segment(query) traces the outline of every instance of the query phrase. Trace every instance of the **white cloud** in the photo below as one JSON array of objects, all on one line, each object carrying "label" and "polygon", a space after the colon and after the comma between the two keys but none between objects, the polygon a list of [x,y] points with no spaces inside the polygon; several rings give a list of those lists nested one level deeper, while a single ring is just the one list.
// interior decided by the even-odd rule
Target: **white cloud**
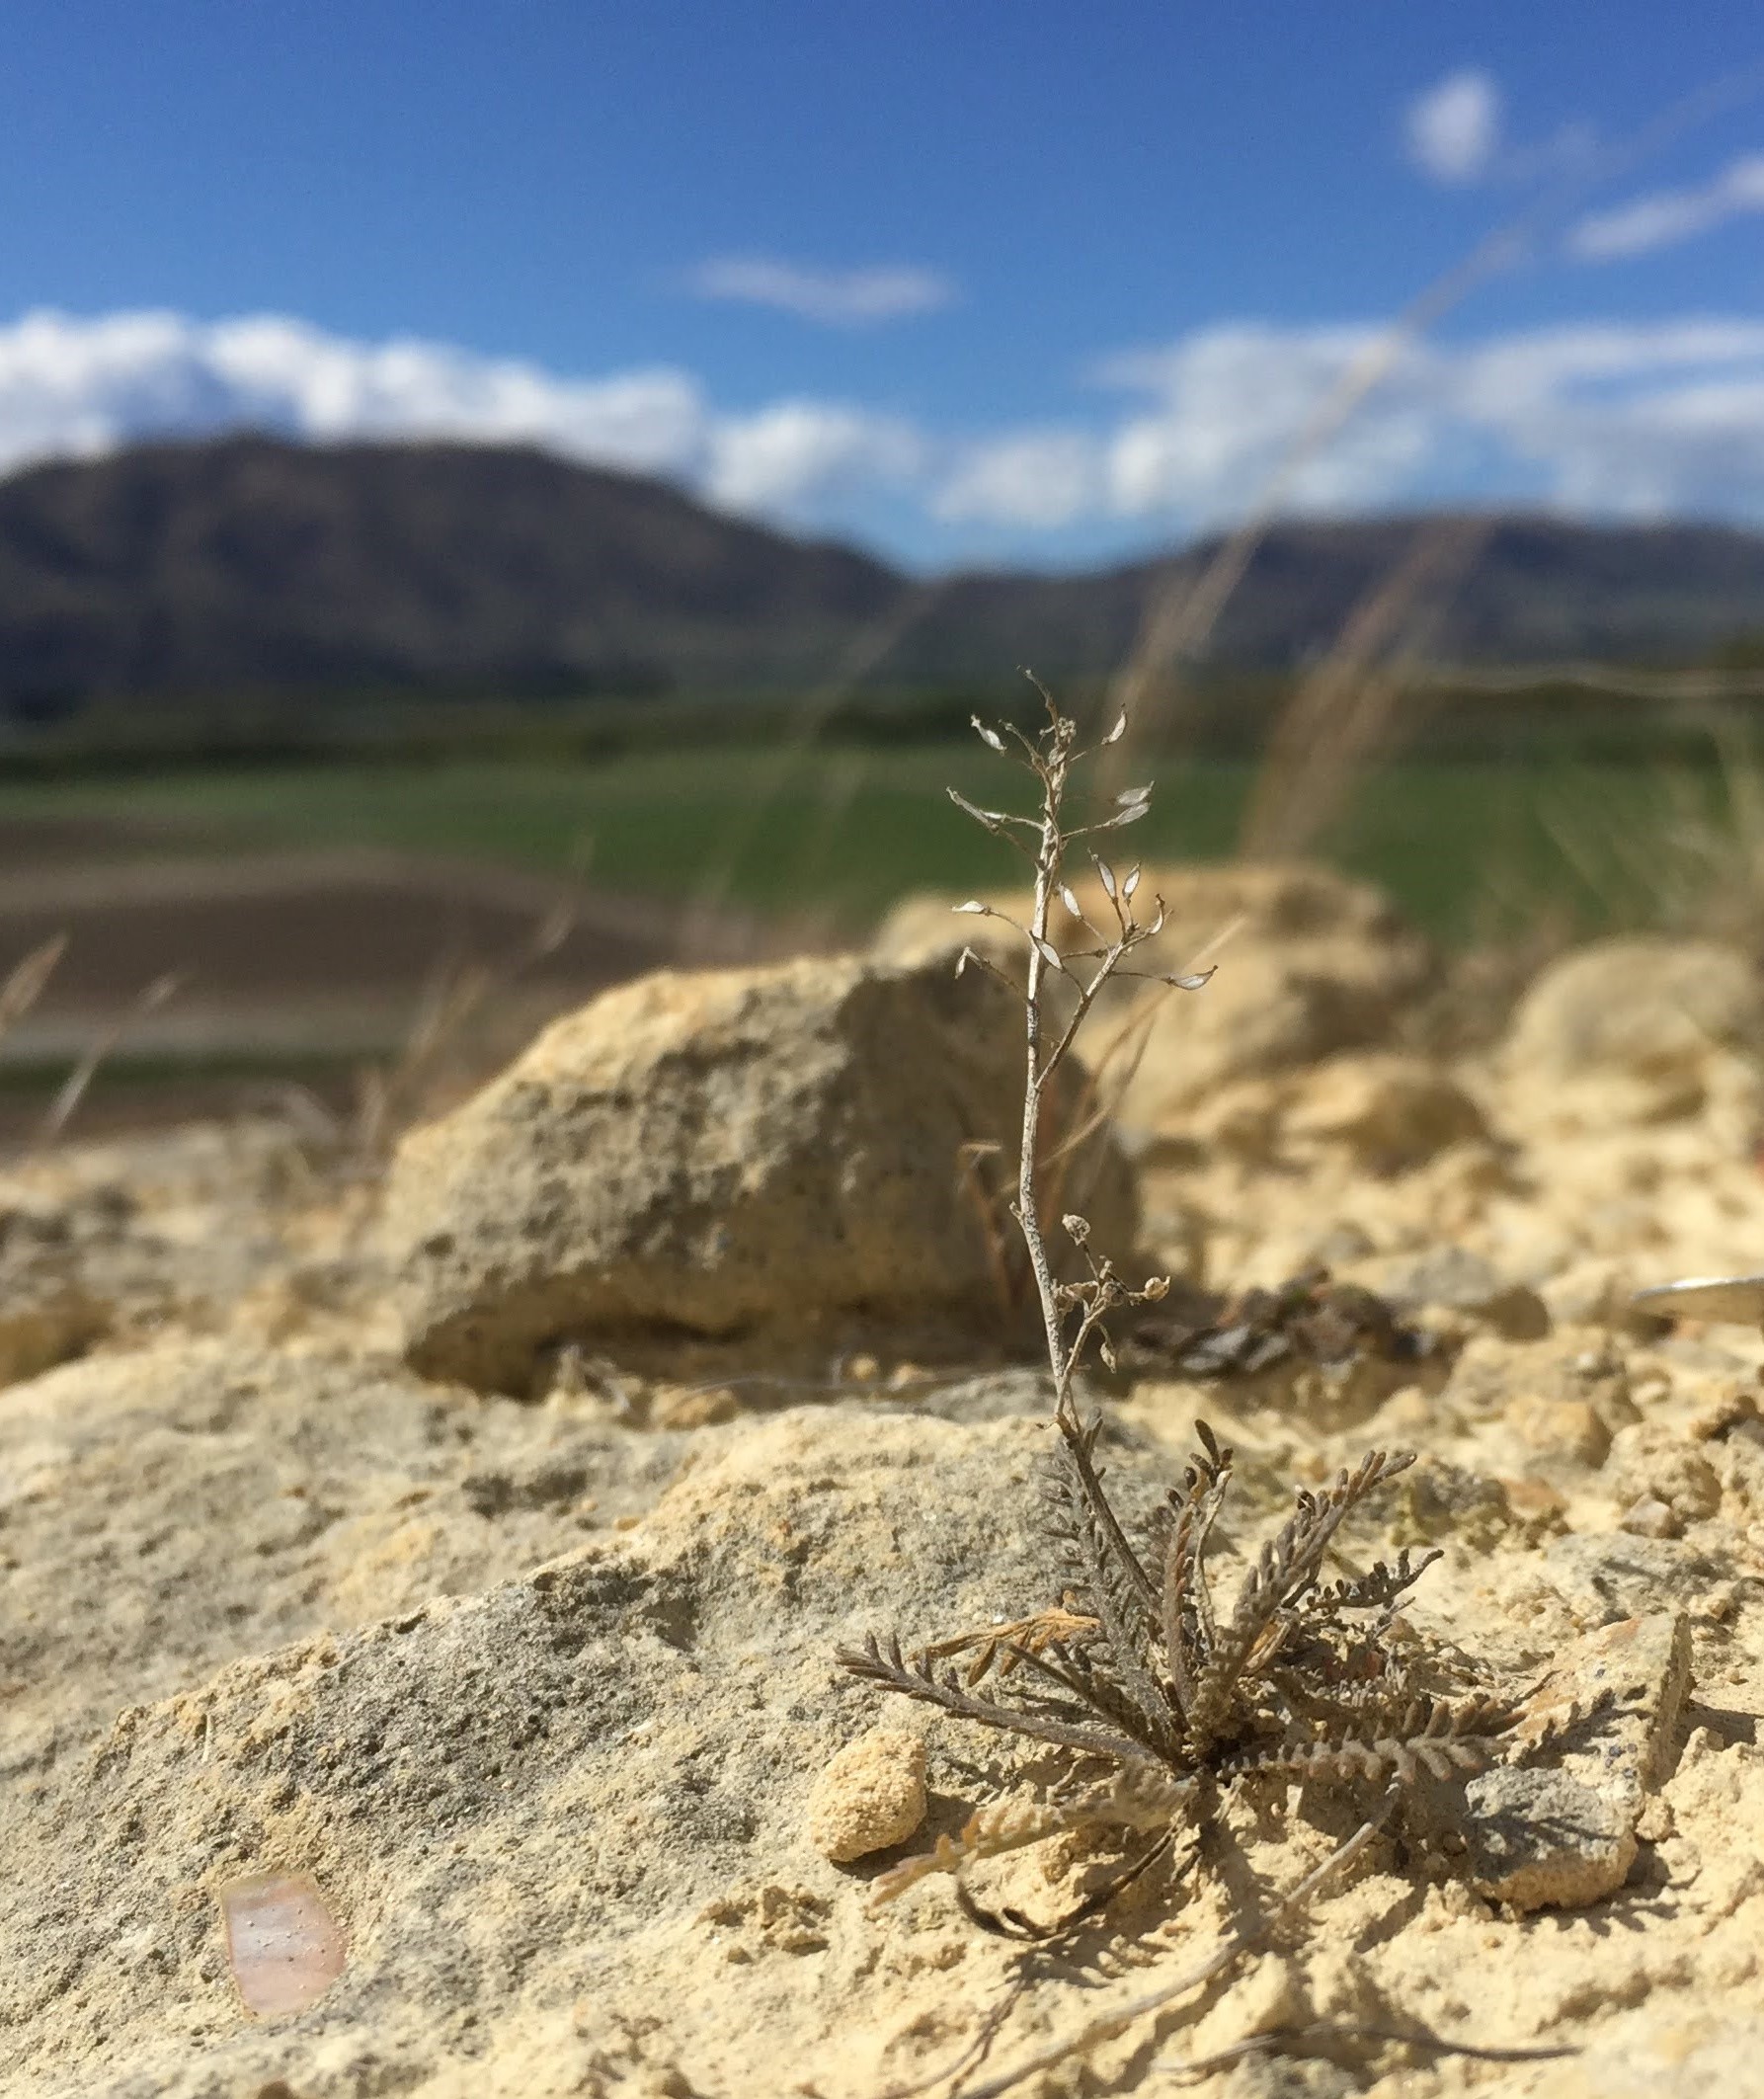
[{"label": "white cloud", "polygon": [[909,487],[923,470],[925,443],[909,426],[857,410],[814,401],[778,403],[755,415],[723,422],[712,437],[702,488],[711,498],[734,510],[793,514],[871,489]]},{"label": "white cloud", "polygon": [[948,522],[1003,523],[1038,529],[1058,528],[1102,509],[1107,493],[1106,467],[1092,440],[1076,432],[1026,432],[970,445],[941,483],[932,503],[936,516]]},{"label": "white cloud", "polygon": [[[669,476],[723,507],[781,522],[854,530],[886,514],[920,553],[1008,542],[1057,547],[1079,533],[1153,536],[1216,527],[1242,516],[1320,429],[1348,379],[1385,341],[1374,327],[1216,326],[1105,360],[1084,421],[1002,425],[992,433],[940,434],[862,405],[811,398],[775,400],[737,412],[719,406],[691,373],[668,367],[582,376],[418,341],[358,343],[283,317],[200,323],[170,313],[120,314],[87,321],[41,312],[0,329],[0,468],[46,456],[99,452],[128,440],[253,427],[313,440],[433,438],[536,444],[572,458]],[[1600,515],[1719,514],[1764,522],[1764,320],[1710,317],[1512,332],[1458,344],[1407,342],[1391,355],[1380,385],[1286,477],[1284,501],[1315,513],[1447,502],[1539,502]]]},{"label": "white cloud", "polygon": [[1764,517],[1764,322],[1704,319],[1651,325],[1539,329],[1452,347],[1412,343],[1397,351],[1381,383],[1345,422],[1311,448],[1344,383],[1382,340],[1371,328],[1278,329],[1239,325],[1202,330],[1166,348],[1113,357],[1098,369],[1102,384],[1138,397],[1103,435],[1039,432],[1031,443],[1012,433],[971,448],[937,501],[945,516],[1029,529],[1102,520],[1137,521],[1174,530],[1219,526],[1242,515],[1295,455],[1306,455],[1284,487],[1288,507],[1323,514],[1430,502],[1540,502],[1595,514],[1643,517],[1684,512]]},{"label": "white cloud", "polygon": [[1404,135],[1410,159],[1424,174],[1449,185],[1473,182],[1488,170],[1500,145],[1500,96],[1493,80],[1485,71],[1466,68],[1453,73],[1413,100],[1404,115]]},{"label": "white cloud", "polygon": [[680,371],[655,369],[591,380],[562,379],[522,361],[489,359],[415,340],[363,345],[274,315],[204,325],[171,313],[125,313],[88,321],[40,311],[0,330],[0,465],[57,452],[101,449],[128,439],[251,427],[311,439],[436,437],[542,444],[569,454],[641,471],[693,474],[702,463],[711,417],[695,381]]},{"label": "white cloud", "polygon": [[708,260],[687,275],[687,288],[699,298],[768,306],[823,325],[857,327],[889,322],[950,305],[956,295],[954,283],[939,273],[914,266],[876,266],[843,271],[818,270],[764,257],[728,257]]},{"label": "white cloud", "polygon": [[828,503],[869,487],[905,486],[923,468],[923,440],[898,420],[835,402],[782,402],[749,415],[718,414],[693,376],[660,367],[592,378],[561,377],[527,362],[487,358],[417,340],[368,345],[327,334],[295,319],[262,316],[205,325],[169,313],[122,314],[87,321],[41,311],[0,331],[0,469],[46,456],[100,452],[127,440],[249,428],[319,441],[369,438],[535,444],[575,459],[682,479],[715,503],[787,519],[817,517]]},{"label": "white cloud", "polygon": [[1626,259],[1688,240],[1739,215],[1764,211],[1764,153],[1735,158],[1719,176],[1700,188],[1661,191],[1645,195],[1611,210],[1585,216],[1569,231],[1569,251],[1589,261]]},{"label": "white cloud", "polygon": [[[1305,332],[1231,325],[1199,332],[1167,350],[1114,358],[1097,374],[1105,385],[1152,396],[1152,405],[1121,423],[1107,448],[1111,503],[1124,516],[1173,509],[1181,514],[1217,519],[1248,504],[1317,418],[1347,372],[1377,344],[1377,332],[1366,328],[1323,328]],[[1393,476],[1392,443],[1405,426],[1388,414],[1390,397],[1385,397],[1386,416],[1353,424],[1311,467],[1299,490],[1300,499],[1335,508],[1375,500]]]}]

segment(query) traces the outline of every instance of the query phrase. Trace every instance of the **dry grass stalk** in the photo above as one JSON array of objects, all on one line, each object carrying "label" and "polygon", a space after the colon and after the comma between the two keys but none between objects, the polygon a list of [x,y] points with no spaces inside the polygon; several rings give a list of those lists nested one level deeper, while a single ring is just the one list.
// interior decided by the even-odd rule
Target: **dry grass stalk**
[{"label": "dry grass stalk", "polygon": [[56,1093],[44,1115],[36,1139],[39,1146],[48,1146],[63,1136],[70,1121],[104,1064],[133,1027],[175,997],[188,981],[188,972],[169,972],[149,982],[125,1009],[94,1038]]},{"label": "dry grass stalk", "polygon": [[0,1037],[9,1031],[37,1002],[68,944],[68,935],[62,931],[28,953],[0,984]]},{"label": "dry grass stalk", "polygon": [[454,962],[435,971],[395,1062],[367,1069],[359,1079],[351,1141],[352,1152],[363,1171],[382,1161],[403,1129],[420,1115],[445,1056],[456,1047],[493,993],[507,992],[526,971],[559,949],[574,928],[577,912],[567,897],[562,897],[541,917],[516,954],[500,970],[473,962]]},{"label": "dry grass stalk", "polygon": [[1342,807],[1356,775],[1386,737],[1431,628],[1493,530],[1490,520],[1449,518],[1417,531],[1404,559],[1361,600],[1324,661],[1302,681],[1270,735],[1243,826],[1239,849],[1249,858],[1296,854],[1306,849]]},{"label": "dry grass stalk", "polygon": [[1607,887],[1610,862],[1616,861],[1650,921],[1675,930],[1700,932],[1754,948],[1764,894],[1764,769],[1756,746],[1741,733],[1723,728],[1714,734],[1718,790],[1713,799],[1704,773],[1687,771],[1664,777],[1666,812],[1658,827],[1640,834],[1613,825],[1603,843]]},{"label": "dry grass stalk", "polygon": [[1307,468],[1334,439],[1411,346],[1480,283],[1509,265],[1522,252],[1524,235],[1536,214],[1530,212],[1486,237],[1469,255],[1431,283],[1349,363],[1279,460],[1243,520],[1225,540],[1194,582],[1187,585],[1178,573],[1149,601],[1133,652],[1112,683],[1113,702],[1151,722],[1169,715],[1179,695],[1180,669],[1205,647],[1227,603],[1244,577],[1262,540]]}]

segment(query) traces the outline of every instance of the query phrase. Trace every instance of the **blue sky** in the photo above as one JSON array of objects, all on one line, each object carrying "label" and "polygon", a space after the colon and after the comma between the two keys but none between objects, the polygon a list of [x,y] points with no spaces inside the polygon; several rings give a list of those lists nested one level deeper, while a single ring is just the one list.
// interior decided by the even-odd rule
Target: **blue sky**
[{"label": "blue sky", "polygon": [[[735,511],[868,540],[906,561],[1086,562],[1213,528],[1266,499],[1330,514],[1450,502],[1526,502],[1596,515],[1764,518],[1764,21],[1753,6],[1329,5],[974,4],[552,5],[359,0],[354,5],[13,0],[0,72],[0,463],[101,448],[138,435],[253,424],[303,434],[527,438],[578,456],[668,474]],[[1426,330],[1389,342],[1390,322],[1496,228],[1519,220],[1524,236]]]}]

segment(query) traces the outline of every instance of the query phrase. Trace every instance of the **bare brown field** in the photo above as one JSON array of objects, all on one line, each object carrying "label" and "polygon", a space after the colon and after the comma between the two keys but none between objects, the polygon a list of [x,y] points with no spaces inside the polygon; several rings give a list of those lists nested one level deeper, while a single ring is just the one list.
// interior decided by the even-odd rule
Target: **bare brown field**
[{"label": "bare brown field", "polygon": [[[238,1107],[242,1094],[285,1075],[328,1094],[347,1088],[355,1061],[397,1054],[437,992],[480,972],[493,984],[471,1023],[487,1054],[503,1054],[543,1019],[600,989],[661,966],[752,958],[777,943],[758,920],[733,912],[686,917],[649,900],[587,891],[555,878],[474,862],[371,848],[252,854],[192,852],[193,838],[118,821],[58,818],[6,826],[0,849],[0,969],[58,934],[68,942],[43,997],[0,1045],[0,1071],[11,1074],[0,1126],[31,1122],[64,1067],[130,1015],[82,1121],[129,1124]],[[179,989],[151,1010],[129,1015],[147,987],[171,976]]]}]

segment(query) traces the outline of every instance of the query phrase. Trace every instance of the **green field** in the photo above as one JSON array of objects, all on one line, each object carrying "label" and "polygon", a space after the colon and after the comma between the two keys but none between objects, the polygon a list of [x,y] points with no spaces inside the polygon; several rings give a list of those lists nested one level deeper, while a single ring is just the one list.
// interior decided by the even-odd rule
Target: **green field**
[{"label": "green field", "polygon": [[[1027,783],[978,746],[940,742],[878,748],[831,747],[788,754],[739,745],[632,752],[601,759],[371,763],[194,770],[0,785],[0,823],[31,817],[109,817],[167,822],[205,851],[371,845],[481,856],[542,869],[579,868],[595,886],[739,904],[857,927],[915,886],[972,887],[1010,879],[1012,854],[958,814],[941,792],[947,783],[995,804]],[[1317,850],[1387,885],[1423,926],[1452,941],[1505,931],[1544,912],[1573,930],[1644,922],[1659,915],[1669,859],[1665,826],[1686,801],[1711,811],[1723,792],[1714,769],[1669,775],[1641,764],[1539,760],[1416,761],[1387,763],[1366,773]],[[1230,853],[1255,774],[1250,763],[1214,759],[1165,767],[1149,820],[1118,842],[1148,858]]]}]

